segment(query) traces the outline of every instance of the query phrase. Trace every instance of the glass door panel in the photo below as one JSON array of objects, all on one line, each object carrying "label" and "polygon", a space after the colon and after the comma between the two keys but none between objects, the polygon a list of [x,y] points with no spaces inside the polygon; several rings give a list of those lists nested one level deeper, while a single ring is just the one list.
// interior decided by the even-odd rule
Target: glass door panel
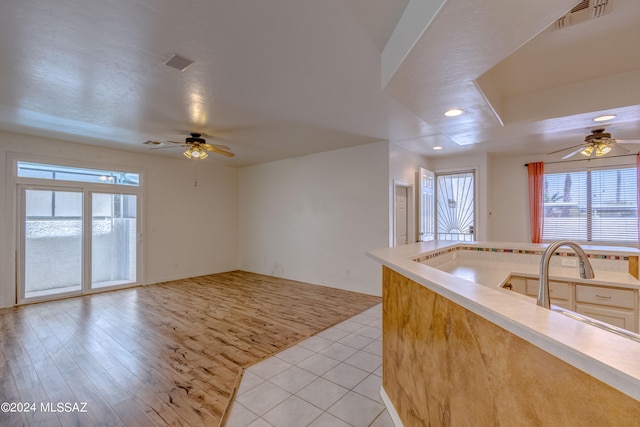
[{"label": "glass door panel", "polygon": [[82,286],[83,262],[83,193],[79,191],[25,189],[23,195],[22,233],[23,237],[23,280],[24,299],[81,291]]},{"label": "glass door panel", "polygon": [[475,193],[474,172],[455,172],[457,173],[436,174],[437,186],[436,191],[437,211],[436,228],[438,240],[446,240],[473,241],[475,237],[475,209],[474,205]]},{"label": "glass door panel", "polygon": [[98,288],[122,285],[136,282],[137,234],[136,211],[137,195],[102,193],[92,193],[91,254],[92,265],[91,288]]},{"label": "glass door panel", "polygon": [[420,198],[418,206],[419,214],[419,241],[430,241],[435,239],[435,218],[434,195],[434,173],[424,168],[420,168],[419,177],[419,190]]}]

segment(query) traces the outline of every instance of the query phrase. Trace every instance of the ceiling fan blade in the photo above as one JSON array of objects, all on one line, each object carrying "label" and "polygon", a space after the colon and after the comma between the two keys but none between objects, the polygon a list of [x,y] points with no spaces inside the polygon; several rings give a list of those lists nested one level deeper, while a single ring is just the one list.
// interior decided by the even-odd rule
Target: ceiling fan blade
[{"label": "ceiling fan blade", "polygon": [[236,155],[233,153],[228,151],[220,150],[214,147],[211,147],[211,148],[206,151],[208,151],[223,155],[229,157],[233,157]]},{"label": "ceiling fan blade", "polygon": [[[566,155],[562,157],[562,161],[563,160],[567,159],[579,153],[583,150],[584,150],[584,146],[582,143],[578,148]],[[573,148],[572,146],[571,148]]]},{"label": "ceiling fan blade", "polygon": [[219,150],[228,151],[232,150],[230,148],[224,145],[220,145],[212,144],[204,143],[206,144],[201,144],[199,145],[205,149],[205,150],[209,150],[212,148],[218,149]]},{"label": "ceiling fan blade", "polygon": [[186,147],[189,145],[185,144],[181,144],[179,145],[170,145],[166,146],[152,147],[151,150],[164,149],[169,148],[173,148]]},{"label": "ceiling fan blade", "polygon": [[626,140],[616,139],[617,143],[622,144],[640,144],[640,140]]},{"label": "ceiling fan blade", "polygon": [[566,147],[562,149],[547,153],[547,155],[550,155],[562,152],[568,150],[573,149],[579,147],[583,147],[587,144],[582,143],[581,144],[568,147]]},{"label": "ceiling fan blade", "polygon": [[620,154],[620,155],[625,154],[627,154],[631,152],[630,150],[626,148],[621,145],[617,144],[610,145],[610,146],[613,152],[616,153],[616,152]]}]

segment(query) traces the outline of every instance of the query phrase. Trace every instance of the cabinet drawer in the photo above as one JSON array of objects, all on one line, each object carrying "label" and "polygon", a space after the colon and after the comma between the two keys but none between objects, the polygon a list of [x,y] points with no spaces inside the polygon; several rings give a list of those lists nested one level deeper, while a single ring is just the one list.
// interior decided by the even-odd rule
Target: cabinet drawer
[{"label": "cabinet drawer", "polygon": [[633,290],[629,290],[616,288],[576,285],[576,302],[583,302],[601,305],[619,307],[633,309],[635,294]]},{"label": "cabinet drawer", "polygon": [[[567,283],[553,281],[549,281],[549,294],[551,299],[564,300],[570,300],[571,290],[570,285]],[[526,291],[527,295],[537,296],[539,288],[539,280],[535,279],[527,279],[527,287]]]},{"label": "cabinet drawer", "polygon": [[632,311],[612,308],[600,307],[592,306],[584,304],[576,304],[576,312],[610,324],[634,332],[638,332],[638,326],[637,321]]}]

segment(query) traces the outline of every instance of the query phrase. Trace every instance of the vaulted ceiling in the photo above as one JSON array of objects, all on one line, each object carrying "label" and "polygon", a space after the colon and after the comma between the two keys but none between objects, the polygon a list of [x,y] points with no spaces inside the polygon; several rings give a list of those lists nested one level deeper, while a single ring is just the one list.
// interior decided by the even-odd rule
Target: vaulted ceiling
[{"label": "vaulted ceiling", "polygon": [[[208,142],[227,145],[237,154],[233,159],[210,156],[206,161],[241,166],[388,139],[424,155],[450,155],[470,151],[540,153],[578,143],[594,124],[591,119],[602,112],[618,114],[607,126],[616,138],[640,139],[640,59],[635,44],[640,38],[640,3],[635,0],[610,0],[603,17],[557,30],[546,28],[575,5],[578,0],[543,0],[519,3],[508,0],[381,0],[274,0],[267,2],[222,1],[120,0],[10,0],[0,3],[0,129],[122,149],[166,155],[180,155],[179,149],[149,151],[143,140],[182,141],[189,132],[204,132]],[[164,64],[174,53],[194,62],[182,72]],[[442,114],[452,107],[462,108],[466,113],[453,119]],[[434,153],[434,144],[445,148]]]}]

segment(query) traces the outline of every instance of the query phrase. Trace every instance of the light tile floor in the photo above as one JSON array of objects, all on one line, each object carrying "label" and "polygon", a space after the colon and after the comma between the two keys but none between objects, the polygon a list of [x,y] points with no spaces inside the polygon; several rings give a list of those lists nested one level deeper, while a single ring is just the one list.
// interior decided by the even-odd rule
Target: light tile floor
[{"label": "light tile floor", "polygon": [[356,427],[393,427],[392,421],[384,407],[380,394],[382,370],[382,360],[381,303],[355,316],[253,366],[245,371],[226,423],[225,427],[296,427],[300,426],[323,427],[351,426]]}]

